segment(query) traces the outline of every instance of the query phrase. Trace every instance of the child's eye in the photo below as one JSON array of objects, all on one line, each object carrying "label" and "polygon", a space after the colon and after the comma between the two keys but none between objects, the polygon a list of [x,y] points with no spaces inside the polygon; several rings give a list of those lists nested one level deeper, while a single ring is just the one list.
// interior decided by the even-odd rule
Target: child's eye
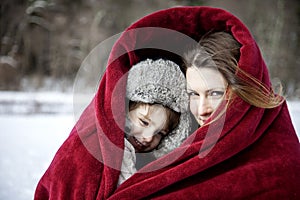
[{"label": "child's eye", "polygon": [[157,151],[160,147],[161,149],[161,144],[163,140],[163,138],[167,136],[167,134],[168,133],[164,132],[161,131],[157,133],[158,136],[159,134],[161,138],[159,139],[159,143],[157,144],[156,149]]},{"label": "child's eye", "polygon": [[158,135],[162,136],[160,137],[163,138],[167,136],[167,133],[160,131],[159,133],[158,131]]},{"label": "child's eye", "polygon": [[141,124],[144,126],[148,126],[150,124],[148,122],[142,119],[139,119]]}]

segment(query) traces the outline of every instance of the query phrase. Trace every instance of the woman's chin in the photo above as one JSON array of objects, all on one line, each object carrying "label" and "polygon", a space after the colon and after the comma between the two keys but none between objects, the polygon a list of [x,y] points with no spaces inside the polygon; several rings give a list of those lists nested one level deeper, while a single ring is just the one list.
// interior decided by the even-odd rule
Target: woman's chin
[{"label": "woman's chin", "polygon": [[206,121],[204,121],[200,119],[196,118],[196,120],[199,125],[199,126],[203,126],[205,122]]}]

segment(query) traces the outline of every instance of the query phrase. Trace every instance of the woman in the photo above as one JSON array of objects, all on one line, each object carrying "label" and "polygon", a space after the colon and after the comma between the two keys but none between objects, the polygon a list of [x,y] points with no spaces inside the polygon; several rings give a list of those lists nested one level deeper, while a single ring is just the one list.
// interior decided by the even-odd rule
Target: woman
[{"label": "woman", "polygon": [[[156,12],[144,17],[131,25],[122,35],[113,48],[109,59],[108,66],[97,93],[93,101],[85,111],[70,137],[56,155],[49,169],[40,181],[36,191],[35,199],[178,199],[299,199],[300,193],[298,187],[300,183],[300,154],[299,143],[289,116],[288,110],[285,102],[275,104],[281,104],[270,109],[254,106],[243,100],[238,93],[234,98],[227,96],[227,84],[224,100],[208,118],[203,120],[203,125],[188,137],[180,147],[145,166],[118,187],[117,186],[120,170],[110,167],[114,165],[121,166],[123,152],[111,147],[114,145],[123,148],[123,135],[115,119],[122,119],[125,113],[124,98],[125,85],[119,89],[115,89],[123,76],[131,66],[146,58],[165,57],[180,64],[180,58],[184,52],[209,32],[229,32],[240,45],[238,64],[239,69],[255,78],[264,84],[267,88],[271,87],[268,72],[258,47],[250,32],[241,21],[231,14],[221,9],[206,7],[176,7]],[[226,113],[222,110],[230,98]],[[113,117],[112,113],[120,113],[120,117]],[[244,73],[238,71],[234,72],[244,77]],[[116,105],[116,112],[114,110],[112,105]]]},{"label": "woman", "polygon": [[[238,63],[240,56],[240,50],[241,46],[229,33],[223,32],[209,32],[201,38],[198,45],[186,53],[184,60],[185,61],[184,70],[187,80],[187,88],[190,99],[190,109],[199,125],[203,126],[217,108],[224,98],[227,100],[227,105],[237,96],[252,105],[261,108],[273,108],[279,106],[283,103],[284,98],[279,95],[275,95],[271,89],[260,81],[238,67]],[[237,77],[236,72],[240,74]]]}]

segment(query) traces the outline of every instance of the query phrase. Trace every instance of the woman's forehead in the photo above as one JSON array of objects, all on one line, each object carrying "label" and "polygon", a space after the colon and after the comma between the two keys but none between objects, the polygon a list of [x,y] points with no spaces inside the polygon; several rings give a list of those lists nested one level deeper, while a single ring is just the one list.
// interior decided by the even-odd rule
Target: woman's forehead
[{"label": "woman's forehead", "polygon": [[189,68],[188,68],[186,73],[187,83],[187,88],[192,88],[190,89],[199,88],[203,89],[206,88],[225,88],[226,84],[226,81],[221,73],[216,69],[208,68],[203,68],[191,67]]}]

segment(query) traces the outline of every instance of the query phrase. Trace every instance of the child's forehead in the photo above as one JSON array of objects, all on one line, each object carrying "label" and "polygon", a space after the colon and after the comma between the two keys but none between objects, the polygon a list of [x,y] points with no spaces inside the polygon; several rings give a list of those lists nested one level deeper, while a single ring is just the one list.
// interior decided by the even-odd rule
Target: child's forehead
[{"label": "child's forehead", "polygon": [[156,112],[162,111],[164,113],[166,110],[167,109],[163,106],[159,104],[141,104],[136,108],[140,108],[142,112],[143,111],[144,111],[143,114],[146,114],[144,115],[149,116],[151,113]]}]

